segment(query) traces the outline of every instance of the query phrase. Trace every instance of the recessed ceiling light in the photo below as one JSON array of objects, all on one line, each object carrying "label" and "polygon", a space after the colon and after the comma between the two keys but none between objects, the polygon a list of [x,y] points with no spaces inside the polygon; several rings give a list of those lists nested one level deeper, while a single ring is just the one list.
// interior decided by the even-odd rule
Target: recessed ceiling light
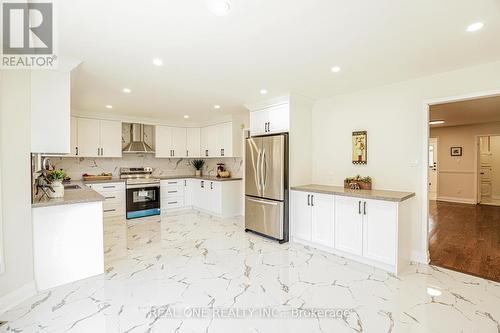
[{"label": "recessed ceiling light", "polygon": [[187,119],[189,118],[189,115],[184,115],[184,118]]},{"label": "recessed ceiling light", "polygon": [[113,107],[112,105],[105,105],[105,108],[110,109],[114,108]]},{"label": "recessed ceiling light", "polygon": [[123,88],[122,90],[123,92],[129,94],[127,93],[131,93],[131,89],[127,88]]},{"label": "recessed ceiling light", "polygon": [[214,105],[214,109],[219,109],[222,107],[219,105]]},{"label": "recessed ceiling light", "polygon": [[439,290],[434,288],[428,287],[427,290],[427,294],[433,297],[441,296],[442,294],[443,293]]},{"label": "recessed ceiling light", "polygon": [[207,3],[209,9],[214,15],[219,16],[225,16],[230,12],[231,8],[231,2],[228,0],[208,0]]},{"label": "recessed ceiling light", "polygon": [[332,68],[331,66],[331,71],[335,73],[337,73],[341,71],[341,68],[338,66],[333,66]]},{"label": "recessed ceiling light", "polygon": [[264,95],[267,94],[268,91],[265,89],[261,89],[260,92],[260,94]]},{"label": "recessed ceiling light", "polygon": [[162,59],[158,58],[154,58],[153,60],[153,64],[156,66],[163,66],[163,62]]},{"label": "recessed ceiling light", "polygon": [[484,27],[484,24],[481,22],[478,22],[471,24],[467,27],[467,31],[470,32],[474,32],[480,30]]},{"label": "recessed ceiling light", "polygon": [[429,122],[430,125],[434,125],[443,124],[446,122],[443,120],[433,120]]}]

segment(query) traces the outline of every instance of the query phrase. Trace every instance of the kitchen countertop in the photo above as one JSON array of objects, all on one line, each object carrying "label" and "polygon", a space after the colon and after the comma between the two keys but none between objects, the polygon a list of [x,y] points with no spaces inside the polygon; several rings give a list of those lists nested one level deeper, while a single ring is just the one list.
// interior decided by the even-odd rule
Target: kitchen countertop
[{"label": "kitchen countertop", "polygon": [[125,182],[126,182],[126,179],[114,178],[113,178],[109,180],[88,180],[86,181],[82,179],[81,182],[85,184],[93,184],[108,183]]},{"label": "kitchen countertop", "polygon": [[320,193],[327,194],[332,194],[344,196],[364,198],[367,199],[381,200],[397,202],[401,202],[406,200],[415,196],[415,193],[411,192],[403,192],[383,190],[355,190],[347,189],[342,186],[332,186],[313,184],[298,186],[290,188],[293,190],[299,191]]},{"label": "kitchen countertop", "polygon": [[154,178],[158,178],[162,180],[177,179],[197,179],[211,181],[233,181],[242,180],[242,178],[233,177],[225,178],[220,178],[213,176],[198,176],[190,175],[184,176],[180,175],[182,176],[164,176],[152,177]]},{"label": "kitchen countertop", "polygon": [[70,183],[64,185],[78,185],[82,188],[78,189],[65,189],[64,197],[60,198],[47,198],[46,196],[41,199],[40,197],[36,198],[32,204],[32,208],[48,207],[53,206],[74,204],[95,202],[104,201],[106,198],[95,191],[86,186],[84,182],[80,181],[71,181]]}]

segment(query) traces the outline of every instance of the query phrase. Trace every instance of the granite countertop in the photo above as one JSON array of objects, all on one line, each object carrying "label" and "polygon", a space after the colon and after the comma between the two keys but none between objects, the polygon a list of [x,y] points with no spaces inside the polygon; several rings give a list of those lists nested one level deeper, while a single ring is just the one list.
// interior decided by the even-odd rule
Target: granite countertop
[{"label": "granite countertop", "polygon": [[36,208],[53,206],[95,202],[104,201],[106,198],[95,191],[86,186],[83,181],[72,181],[68,184],[65,184],[65,186],[70,185],[78,185],[82,188],[78,189],[65,189],[64,197],[60,198],[51,198],[43,197],[43,199],[39,197],[35,199],[33,204],[32,202],[32,208]]},{"label": "granite countertop", "polygon": [[406,200],[415,196],[415,193],[411,192],[403,192],[383,190],[355,190],[347,189],[341,186],[332,186],[313,184],[298,186],[290,188],[293,190],[299,191],[320,193],[362,198],[369,199],[390,201],[397,202],[401,202]]},{"label": "granite countertop", "polygon": [[158,178],[162,180],[175,179],[197,179],[211,181],[233,181],[242,180],[242,178],[233,177],[225,178],[220,178],[213,176],[201,176],[187,175],[183,176],[182,175],[178,176],[155,176],[152,178]]}]

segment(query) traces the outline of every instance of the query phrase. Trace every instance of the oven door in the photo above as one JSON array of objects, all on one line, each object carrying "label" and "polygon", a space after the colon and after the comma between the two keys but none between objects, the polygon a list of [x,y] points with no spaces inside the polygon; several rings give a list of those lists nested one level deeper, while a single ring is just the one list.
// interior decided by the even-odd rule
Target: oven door
[{"label": "oven door", "polygon": [[161,214],[160,205],[160,186],[142,185],[138,184],[136,185],[127,185],[126,198],[127,219],[129,219]]}]

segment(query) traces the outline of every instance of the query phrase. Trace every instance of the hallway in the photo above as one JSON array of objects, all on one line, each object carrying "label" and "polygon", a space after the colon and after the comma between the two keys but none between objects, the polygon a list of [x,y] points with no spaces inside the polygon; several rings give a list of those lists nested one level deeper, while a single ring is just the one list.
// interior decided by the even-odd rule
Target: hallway
[{"label": "hallway", "polygon": [[499,282],[500,278],[500,207],[495,206],[463,204],[438,201],[429,201],[429,248],[431,264],[482,277]]}]

